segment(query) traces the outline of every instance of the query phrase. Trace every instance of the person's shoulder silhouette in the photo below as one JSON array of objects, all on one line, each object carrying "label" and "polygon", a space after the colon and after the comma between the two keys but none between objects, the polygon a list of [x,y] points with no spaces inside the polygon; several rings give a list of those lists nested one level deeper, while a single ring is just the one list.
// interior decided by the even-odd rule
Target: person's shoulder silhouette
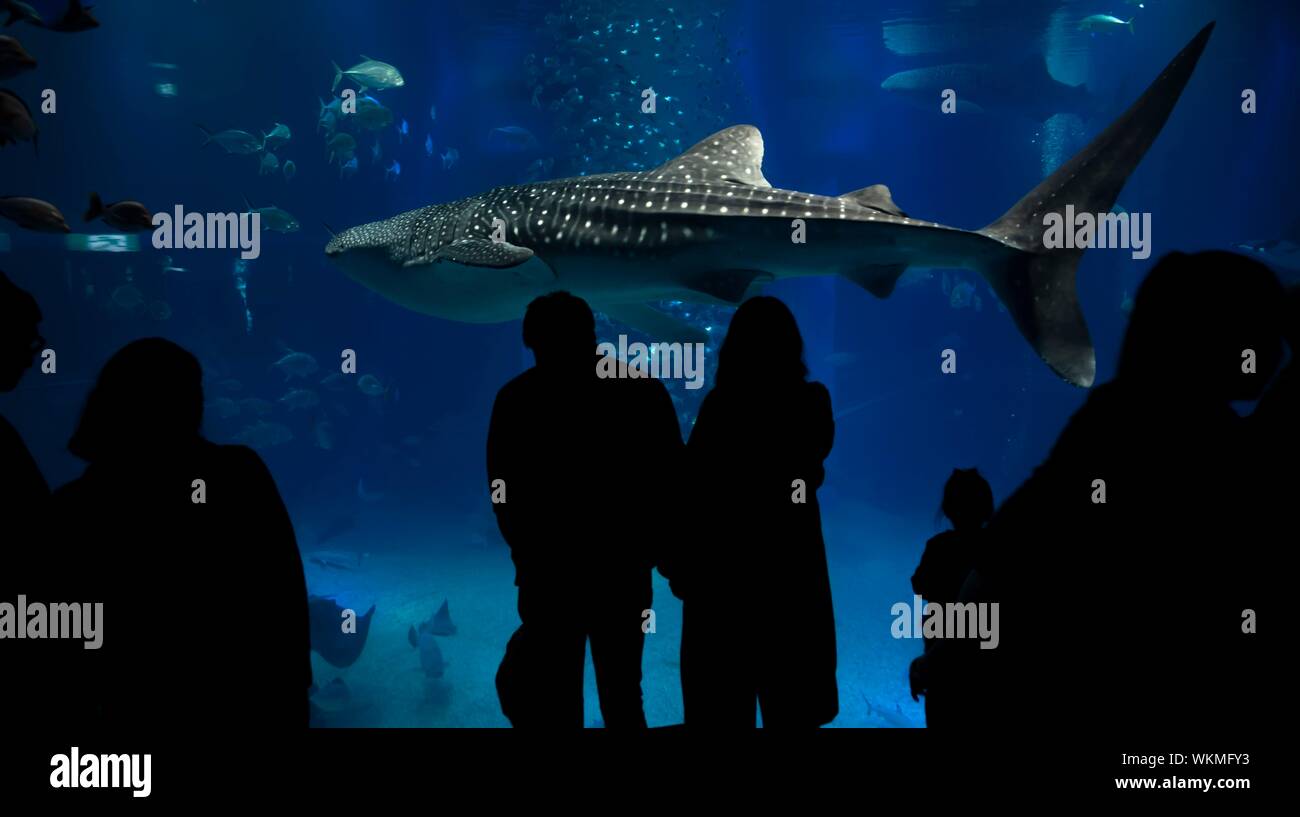
[{"label": "person's shoulder silhouette", "polygon": [[[1249,504],[1250,467],[1244,421],[1232,410],[1232,401],[1257,399],[1281,359],[1281,288],[1274,274],[1256,261],[1227,252],[1172,253],[1160,259],[1138,290],[1113,381],[1096,387],[1065,427],[1044,463],[1000,508],[989,529],[998,552],[998,584],[1007,594],[1006,629],[1023,634],[1003,641],[1026,662],[1032,654],[1036,669],[1019,664],[1026,675],[1056,672],[1068,685],[1032,688],[1055,699],[1040,703],[1060,716],[1076,694],[1091,696],[1097,709],[1116,722],[1175,720],[1184,706],[1195,705],[1196,687],[1185,679],[1212,677],[1222,646],[1240,619],[1231,610],[1254,544],[1238,509]],[[1176,622],[1155,631],[1134,626],[1133,610],[1177,611]],[[1035,600],[1061,599],[1050,614],[1031,615]],[[1121,673],[1131,684],[1115,684],[1107,673]],[[1156,699],[1146,699],[1147,689],[1162,690]],[[1067,599],[1098,599],[1081,605]]]}]

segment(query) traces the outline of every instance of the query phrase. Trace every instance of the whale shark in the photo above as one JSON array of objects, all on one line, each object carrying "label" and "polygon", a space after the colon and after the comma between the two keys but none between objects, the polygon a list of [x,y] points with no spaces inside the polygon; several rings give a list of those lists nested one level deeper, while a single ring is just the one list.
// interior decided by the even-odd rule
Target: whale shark
[{"label": "whale shark", "polygon": [[1087,388],[1095,379],[1095,354],[1076,294],[1076,272],[1084,247],[1048,248],[1045,222],[1063,219],[1063,212],[1108,213],[1128,178],[1167,121],[1213,31],[1211,22],[1188,43],[1123,114],[993,223],[973,232],[914,217],[901,210],[882,183],[833,197],[776,188],[763,176],[763,138],[756,127],[738,124],[712,135],[663,165],[647,171],[602,174],[501,187],[454,202],[435,204],[344,230],[329,240],[324,252],[347,276],[407,309],[456,321],[488,323],[519,319],[532,299],[560,288],[583,298],[594,308],[665,343],[703,341],[705,334],[650,305],[663,299],[734,306],[776,278],[838,274],[880,298],[888,297],[908,266],[971,269],[985,278],[1037,355],[1066,382]]},{"label": "whale shark", "polygon": [[1087,117],[1095,111],[1098,104],[1084,86],[1073,86],[1056,80],[1049,72],[1043,54],[1034,54],[1018,65],[974,63],[945,64],[907,70],[890,75],[881,84],[882,90],[916,107],[938,113],[943,91],[953,88],[956,93],[956,111],[966,113],[1003,112],[1027,115],[1041,122],[1058,113],[1072,113]]}]

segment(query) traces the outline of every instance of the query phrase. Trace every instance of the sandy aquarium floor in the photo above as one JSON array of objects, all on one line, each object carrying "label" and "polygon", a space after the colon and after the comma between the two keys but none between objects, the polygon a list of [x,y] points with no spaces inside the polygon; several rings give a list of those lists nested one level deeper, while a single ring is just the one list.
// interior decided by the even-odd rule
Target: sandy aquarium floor
[{"label": "sandy aquarium floor", "polygon": [[[321,566],[305,558],[310,593],[334,596],[361,614],[373,603],[376,609],[365,650],[354,665],[339,670],[312,653],[317,686],[342,678],[348,693],[321,699],[314,727],[507,727],[494,688],[494,676],[508,639],[518,624],[512,566],[506,546],[479,523],[389,530],[383,543],[371,541],[365,525],[316,547],[310,529],[300,532],[302,551],[367,552],[357,570]],[[912,600],[908,580],[928,534],[862,506],[838,505],[824,516],[837,621],[839,666],[840,712],[832,727],[923,727],[923,707],[910,699],[907,687],[907,663],[922,650],[918,641],[891,638],[891,604]],[[643,664],[645,709],[650,726],[677,724],[682,718],[678,662],[682,607],[656,573],[655,590],[656,632],[647,636]],[[421,669],[418,653],[408,642],[408,628],[427,619],[446,598],[458,633],[438,640],[448,665],[443,679],[429,680]],[[585,683],[586,724],[597,727],[601,722],[589,655]]]}]

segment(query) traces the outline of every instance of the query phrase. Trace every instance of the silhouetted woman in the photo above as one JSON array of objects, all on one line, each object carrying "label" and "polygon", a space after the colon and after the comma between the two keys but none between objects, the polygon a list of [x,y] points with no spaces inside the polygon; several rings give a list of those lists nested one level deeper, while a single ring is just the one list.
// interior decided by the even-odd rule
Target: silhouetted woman
[{"label": "silhouetted woman", "polygon": [[[957,603],[963,587],[983,548],[984,528],[995,510],[992,489],[977,469],[954,469],[945,485],[940,512],[953,524],[951,529],[938,534],[927,541],[920,563],[911,580],[913,591],[927,602],[945,605]],[[961,691],[952,687],[963,683],[963,678],[934,678],[926,691],[925,704],[927,727],[944,726],[949,720],[949,701],[958,701]],[[924,649],[928,652],[935,645],[927,638]]]},{"label": "silhouetted woman", "polygon": [[211,444],[200,435],[203,406],[201,365],[190,353],[169,341],[153,338],[131,342],[108,360],[89,396],[68,449],[89,464],[82,476],[55,492],[55,512],[63,524],[63,546],[71,583],[68,600],[104,602],[103,646],[78,656],[72,675],[81,695],[92,702],[96,717],[105,725],[165,729],[242,731],[306,725],[310,679],[309,630],[305,582],[292,525],[269,471],[252,449]]},{"label": "silhouetted woman", "polygon": [[766,727],[813,727],[830,722],[838,712],[835,629],[817,492],[824,478],[823,462],[832,447],[834,425],[828,390],[819,383],[808,383],[801,335],[786,305],[771,297],[755,297],[737,310],[721,350],[715,387],[704,400],[687,447],[688,473],[694,481],[692,496],[700,505],[686,546],[666,572],[684,603],[681,666],[686,725],[754,727],[757,703]]}]

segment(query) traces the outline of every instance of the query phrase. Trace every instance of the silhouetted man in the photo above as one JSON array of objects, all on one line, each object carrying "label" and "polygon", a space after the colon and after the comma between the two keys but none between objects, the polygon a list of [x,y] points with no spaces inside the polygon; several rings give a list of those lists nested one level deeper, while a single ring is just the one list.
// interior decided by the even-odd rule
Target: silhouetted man
[{"label": "silhouetted man", "polygon": [[[15,604],[18,594],[33,595],[37,592],[38,549],[42,544],[35,536],[39,526],[48,520],[47,509],[49,489],[35,462],[14,427],[0,415],[0,601]],[[0,271],[0,393],[12,392],[45,343],[37,331],[42,315],[33,296],[15,285]],[[24,723],[33,712],[32,698],[43,686],[35,675],[50,651],[23,641],[6,639],[0,643],[3,654],[0,662],[6,669],[0,673],[0,726]]]},{"label": "silhouetted man", "polygon": [[515,564],[521,625],[511,638],[496,679],[503,712],[515,727],[582,727],[584,647],[589,639],[602,713],[606,727],[645,727],[640,685],[644,614],[651,606],[651,570],[657,560],[658,532],[671,513],[672,469],[682,447],[676,416],[666,389],[654,379],[599,376],[593,315],[586,302],[566,292],[555,292],[532,301],[523,320],[523,342],[535,355],[536,365],[504,386],[495,400],[487,444],[488,475],[498,522]]}]

